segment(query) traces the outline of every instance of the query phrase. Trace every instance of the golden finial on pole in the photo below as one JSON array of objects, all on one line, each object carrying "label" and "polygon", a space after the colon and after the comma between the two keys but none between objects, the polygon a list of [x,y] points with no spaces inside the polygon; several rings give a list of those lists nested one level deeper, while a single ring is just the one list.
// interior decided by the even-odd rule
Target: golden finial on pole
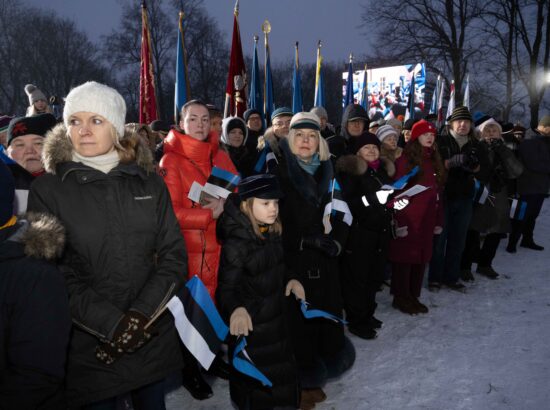
[{"label": "golden finial on pole", "polygon": [[235,6],[234,9],[234,15],[237,16],[239,15],[239,0],[236,0]]}]

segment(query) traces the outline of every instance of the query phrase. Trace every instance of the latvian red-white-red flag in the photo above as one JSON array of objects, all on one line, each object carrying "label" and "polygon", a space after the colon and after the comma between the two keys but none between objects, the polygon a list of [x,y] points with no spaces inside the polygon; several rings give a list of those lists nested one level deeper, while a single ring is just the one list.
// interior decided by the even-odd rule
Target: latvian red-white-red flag
[{"label": "latvian red-white-red flag", "polygon": [[243,117],[244,112],[247,108],[247,99],[246,92],[247,84],[246,67],[244,61],[238,21],[239,7],[239,2],[237,0],[234,11],[234,22],[229,69],[226,87],[226,96],[224,112],[224,117],[233,116]]},{"label": "latvian red-white-red flag", "polygon": [[147,124],[157,119],[158,119],[156,97],[155,93],[154,74],[153,64],[151,55],[152,51],[150,43],[150,37],[149,33],[147,11],[145,3],[143,1],[141,5],[142,15],[142,29],[141,52],[140,77],[140,91],[139,114],[139,122]]}]

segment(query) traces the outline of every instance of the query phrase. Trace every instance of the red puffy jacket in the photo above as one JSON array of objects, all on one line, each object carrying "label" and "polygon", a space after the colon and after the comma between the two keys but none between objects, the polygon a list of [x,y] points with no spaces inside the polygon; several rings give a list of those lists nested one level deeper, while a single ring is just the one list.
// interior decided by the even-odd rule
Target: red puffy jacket
[{"label": "red puffy jacket", "polygon": [[188,197],[191,185],[195,181],[204,186],[214,166],[238,174],[236,169],[227,153],[219,149],[217,132],[211,132],[204,142],[172,129],[164,141],[164,154],[160,162],[160,172],[169,190],[174,210],[184,238],[188,254],[188,272],[189,278],[196,274],[205,284],[213,300],[215,300],[215,292],[217,285],[217,276],[221,247],[216,238],[216,223],[211,209],[203,209],[200,204],[192,201]]}]

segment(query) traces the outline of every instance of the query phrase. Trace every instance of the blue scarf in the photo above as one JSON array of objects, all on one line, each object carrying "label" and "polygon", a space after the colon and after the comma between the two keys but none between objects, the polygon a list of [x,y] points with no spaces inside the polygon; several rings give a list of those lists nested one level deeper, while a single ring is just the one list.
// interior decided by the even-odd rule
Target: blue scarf
[{"label": "blue scarf", "polygon": [[298,157],[296,157],[298,162],[299,166],[310,175],[314,175],[318,168],[319,168],[320,164],[319,154],[315,153],[312,158],[310,162],[306,162],[302,160]]}]

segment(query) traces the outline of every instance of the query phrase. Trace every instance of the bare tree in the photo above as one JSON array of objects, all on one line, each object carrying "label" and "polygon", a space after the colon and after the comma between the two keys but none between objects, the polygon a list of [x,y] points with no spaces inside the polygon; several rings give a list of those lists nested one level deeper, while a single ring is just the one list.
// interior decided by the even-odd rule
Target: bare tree
[{"label": "bare tree", "polygon": [[[378,29],[378,43],[387,45],[380,52],[390,49],[388,57],[393,58],[400,63],[423,62],[433,71],[445,71],[450,72],[455,84],[457,102],[462,100],[462,84],[471,60],[480,53],[482,43],[473,38],[475,24],[484,12],[485,2],[481,0],[418,0],[410,2],[403,2],[399,0],[388,0],[383,2],[368,0],[362,13],[363,27],[370,35]],[[441,70],[442,65],[446,70]]]},{"label": "bare tree", "polygon": [[[83,32],[78,31],[72,21],[59,18],[53,13],[31,8],[23,7],[14,0],[0,0],[0,59],[4,62],[0,66],[0,111],[8,113],[23,113],[28,103],[24,90],[25,83],[33,83],[48,95],[65,96],[72,87],[88,80],[108,81],[108,73],[100,63],[97,48]],[[22,35],[20,27],[33,27]]]}]

